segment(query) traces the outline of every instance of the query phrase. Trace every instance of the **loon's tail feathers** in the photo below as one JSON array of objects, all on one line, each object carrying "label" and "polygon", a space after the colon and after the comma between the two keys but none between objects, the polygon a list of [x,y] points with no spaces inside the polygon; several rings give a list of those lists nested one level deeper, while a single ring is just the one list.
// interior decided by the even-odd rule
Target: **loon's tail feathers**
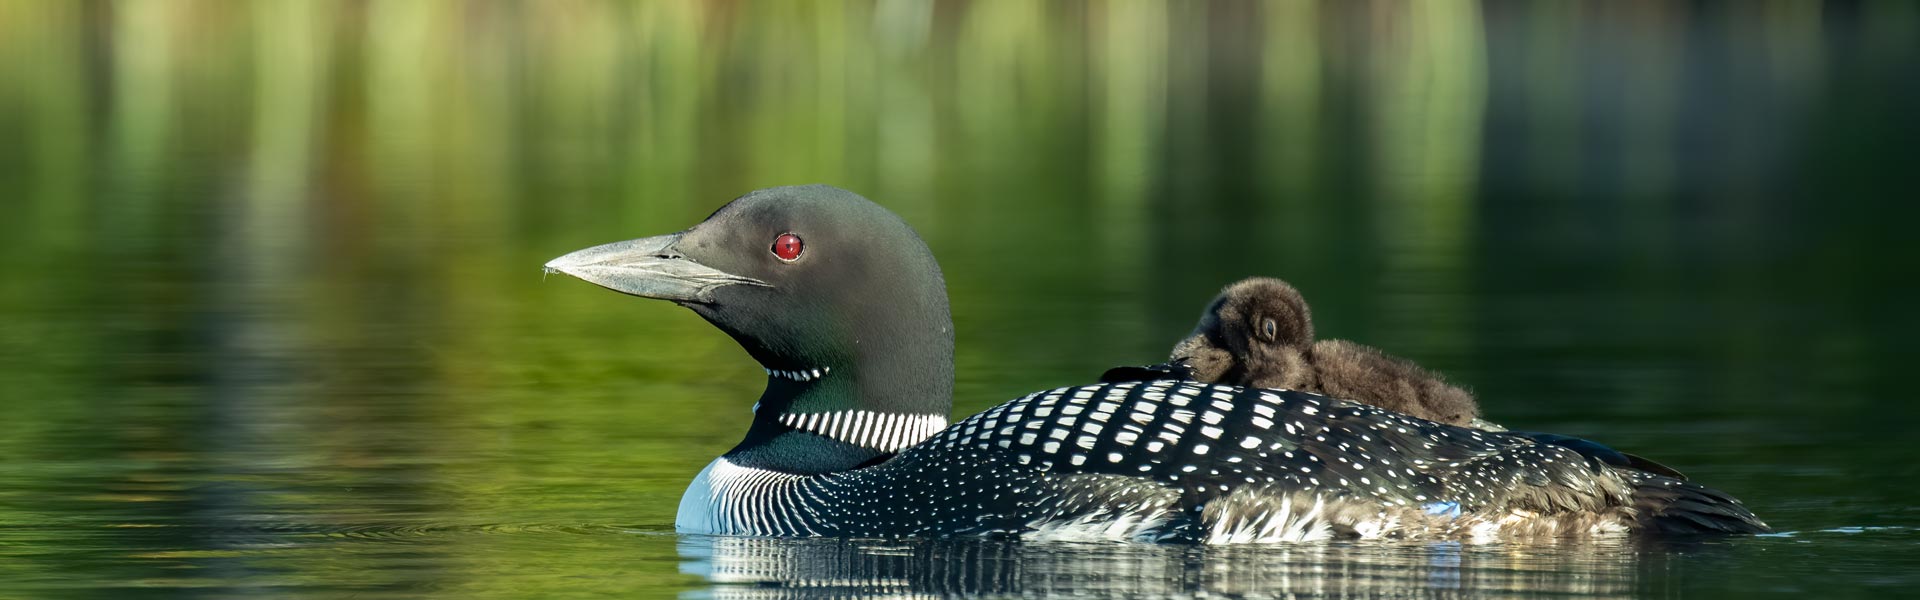
[{"label": "loon's tail feathers", "polygon": [[1632,479],[1635,486],[1633,497],[1640,529],[1644,532],[1659,535],[1771,533],[1772,529],[1736,499],[1722,492],[1693,483],[1659,475],[1637,474]]}]

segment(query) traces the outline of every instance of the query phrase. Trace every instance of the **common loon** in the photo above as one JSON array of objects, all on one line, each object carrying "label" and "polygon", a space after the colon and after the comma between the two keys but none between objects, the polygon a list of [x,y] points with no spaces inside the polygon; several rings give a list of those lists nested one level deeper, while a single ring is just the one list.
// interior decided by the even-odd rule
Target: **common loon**
[{"label": "common loon", "polygon": [[1413,363],[1360,344],[1339,340],[1314,340],[1310,309],[1301,294],[1291,285],[1276,278],[1252,277],[1227,285],[1207,306],[1192,333],[1174,346],[1169,362],[1151,366],[1114,368],[1101,375],[1102,382],[1143,381],[1170,379],[1240,386],[1306,391],[1370,405],[1432,421],[1523,437],[1571,449],[1590,459],[1682,480],[1687,477],[1671,467],[1582,438],[1548,433],[1513,431],[1479,417],[1478,405],[1472,395]]},{"label": "common loon", "polygon": [[[1189,378],[1202,382],[1306,391],[1367,404],[1437,422],[1485,429],[1490,424],[1480,420],[1478,406],[1471,394],[1414,363],[1367,346],[1343,340],[1316,340],[1309,305],[1293,286],[1276,278],[1252,277],[1227,285],[1207,306],[1191,334],[1173,347],[1170,364],[1185,367]],[[1123,368],[1102,380],[1122,379]]]},{"label": "common loon", "polygon": [[1441,424],[1311,393],[1175,381],[1139,381],[1068,387],[1036,392],[947,426],[953,379],[952,328],[942,275],[929,249],[901,218],[850,191],[816,185],[759,190],[738,198],[686,231],[583,249],[554,259],[545,267],[629,295],[668,300],[689,308],[735,339],[770,373],[744,440],[700,471],[682,498],[675,524],[680,532],[771,536],[918,537],[1005,535],[1046,538],[1224,543],[1316,540],[1336,537],[1475,538],[1615,532],[1754,532],[1766,527],[1734,499],[1706,487],[1633,470],[1616,470],[1560,446]]}]

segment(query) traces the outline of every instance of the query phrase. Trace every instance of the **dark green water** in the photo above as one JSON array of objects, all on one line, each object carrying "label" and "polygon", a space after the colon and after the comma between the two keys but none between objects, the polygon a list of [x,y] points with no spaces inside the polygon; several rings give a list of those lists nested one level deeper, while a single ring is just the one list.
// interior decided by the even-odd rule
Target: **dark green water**
[{"label": "dark green water", "polygon": [[[1020,595],[1886,596],[1920,586],[1920,525],[1911,372],[1920,355],[1914,181],[1920,122],[1920,8],[1911,2],[1501,4],[1025,2],[860,3],[114,2],[0,0],[0,552],[0,593],[20,597],[236,596],[325,597]],[[586,245],[681,229],[747,189],[812,181],[855,189],[898,211],[927,238],[946,270],[958,331],[957,416],[1042,388],[1088,382],[1108,366],[1158,361],[1220,284],[1254,273],[1287,277],[1308,294],[1323,335],[1362,341],[1423,362],[1478,392],[1488,416],[1511,426],[1586,436],[1662,461],[1742,498],[1782,534],[1662,544],[1610,540],[1518,545],[1354,543],[1236,548],[722,539],[673,536],[670,521],[687,480],[738,439],[763,379],[756,363],[690,312],[539,274],[544,260]]]}]

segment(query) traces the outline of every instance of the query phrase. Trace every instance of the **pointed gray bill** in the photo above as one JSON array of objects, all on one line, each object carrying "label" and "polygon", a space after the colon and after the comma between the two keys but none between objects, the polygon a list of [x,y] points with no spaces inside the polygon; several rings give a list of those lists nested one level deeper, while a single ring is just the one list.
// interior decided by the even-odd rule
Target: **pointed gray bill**
[{"label": "pointed gray bill", "polygon": [[636,296],[681,302],[710,303],[712,290],[729,285],[749,285],[768,286],[765,282],[724,272],[686,258],[673,248],[681,233],[606,244],[579,250],[554,259],[545,264],[546,271],[563,273],[612,290]]}]

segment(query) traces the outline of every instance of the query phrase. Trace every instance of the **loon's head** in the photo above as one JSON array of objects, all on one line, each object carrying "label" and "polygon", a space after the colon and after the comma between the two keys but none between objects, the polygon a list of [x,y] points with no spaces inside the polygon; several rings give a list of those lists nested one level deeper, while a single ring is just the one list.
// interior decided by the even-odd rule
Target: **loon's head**
[{"label": "loon's head", "polygon": [[[686,231],[586,248],[551,260],[545,267],[629,295],[667,300],[689,308],[732,337],[769,372],[768,385],[757,406],[754,426],[738,451],[755,450],[779,455],[782,468],[794,471],[836,470],[908,446],[943,426],[951,404],[953,329],[942,275],[928,247],[900,217],[852,192],[822,184],[759,190],[740,197]],[[785,437],[794,432],[830,439],[844,446],[797,448],[806,435]]]},{"label": "loon's head", "polygon": [[1301,293],[1285,282],[1274,278],[1253,277],[1229,285],[1209,304],[1192,333],[1176,345],[1171,355],[1173,362],[1184,364],[1192,370],[1193,378],[1200,381],[1226,381],[1242,377],[1249,368],[1279,363],[1278,355],[1287,349],[1300,349],[1312,345],[1314,336],[1309,309]]}]

